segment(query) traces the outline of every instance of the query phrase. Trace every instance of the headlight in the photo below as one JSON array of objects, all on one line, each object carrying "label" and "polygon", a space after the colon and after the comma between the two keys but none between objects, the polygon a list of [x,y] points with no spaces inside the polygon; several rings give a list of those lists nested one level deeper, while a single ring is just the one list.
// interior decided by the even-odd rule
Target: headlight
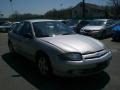
[{"label": "headlight", "polygon": [[112,52],[112,50],[107,47],[104,47],[104,48],[108,54],[108,52]]},{"label": "headlight", "polygon": [[80,29],[81,34],[83,32],[85,32],[84,29]]},{"label": "headlight", "polygon": [[76,53],[72,52],[74,53],[66,53],[59,56],[63,59],[62,60],[75,61],[81,61],[82,59],[82,55],[80,53]]}]

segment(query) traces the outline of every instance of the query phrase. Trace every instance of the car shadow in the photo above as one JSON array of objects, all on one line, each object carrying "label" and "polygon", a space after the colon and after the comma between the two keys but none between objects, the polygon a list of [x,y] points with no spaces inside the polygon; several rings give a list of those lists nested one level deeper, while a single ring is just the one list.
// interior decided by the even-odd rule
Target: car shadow
[{"label": "car shadow", "polygon": [[110,79],[109,75],[105,72],[102,72],[96,75],[89,76],[85,77],[67,78],[63,77],[53,77],[48,79],[46,78],[41,77],[34,63],[33,65],[33,62],[29,61],[23,57],[18,55],[13,57],[10,53],[5,53],[7,54],[2,55],[3,60],[13,69],[19,74],[15,75],[10,76],[14,78],[22,77],[29,82],[34,86],[39,89],[42,90],[100,90],[102,89],[109,83]]},{"label": "car shadow", "polygon": [[120,41],[120,40],[113,40],[113,39],[110,41],[119,43]]},{"label": "car shadow", "polygon": [[103,38],[96,38],[94,39],[103,40],[111,38],[111,36],[107,36]]}]

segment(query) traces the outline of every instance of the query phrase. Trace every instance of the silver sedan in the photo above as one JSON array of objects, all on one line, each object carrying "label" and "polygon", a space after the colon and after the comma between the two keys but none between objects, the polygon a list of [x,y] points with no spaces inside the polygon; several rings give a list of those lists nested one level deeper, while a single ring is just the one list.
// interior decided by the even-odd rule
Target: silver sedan
[{"label": "silver sedan", "polygon": [[89,75],[94,74],[101,71],[107,67],[112,57],[111,51],[108,49],[99,41],[90,37],[85,36],[76,34],[75,32],[68,27],[62,23],[58,21],[50,20],[27,20],[19,24],[19,26],[8,33],[8,44],[10,52],[13,54],[17,53],[24,56],[29,59],[36,63],[41,74],[41,75],[45,76],[49,76],[52,74],[58,75],[61,76],[74,76]]},{"label": "silver sedan", "polygon": [[112,35],[112,27],[118,22],[113,21],[115,20],[107,19],[96,19],[94,20],[89,22],[89,24],[81,29],[80,32],[81,34],[88,35],[94,37],[103,39],[107,37]]}]

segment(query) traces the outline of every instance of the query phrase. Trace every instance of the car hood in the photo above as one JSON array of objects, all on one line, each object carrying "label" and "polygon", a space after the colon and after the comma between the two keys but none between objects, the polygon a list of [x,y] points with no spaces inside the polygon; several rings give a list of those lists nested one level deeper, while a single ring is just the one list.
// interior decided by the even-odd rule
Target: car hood
[{"label": "car hood", "polygon": [[10,28],[10,26],[0,26],[0,28]]},{"label": "car hood", "polygon": [[104,28],[104,26],[86,26],[81,29],[88,30],[100,30]]},{"label": "car hood", "polygon": [[120,31],[120,26],[118,25],[114,27],[111,29],[114,31]]},{"label": "car hood", "polygon": [[83,54],[87,53],[94,52],[101,50],[105,49],[104,48],[104,45],[100,42],[98,40],[85,36],[76,34],[74,35],[64,35],[53,37],[37,38],[40,40],[42,40],[48,43],[49,44],[55,45],[56,46],[66,52],[79,52]]}]

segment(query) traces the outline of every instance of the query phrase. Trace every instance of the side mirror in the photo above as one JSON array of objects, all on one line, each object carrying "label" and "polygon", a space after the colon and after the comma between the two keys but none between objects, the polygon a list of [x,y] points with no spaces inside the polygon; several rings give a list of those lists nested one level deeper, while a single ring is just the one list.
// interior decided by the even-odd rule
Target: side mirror
[{"label": "side mirror", "polygon": [[29,33],[25,33],[27,34],[23,35],[25,38],[32,39],[34,37]]}]

